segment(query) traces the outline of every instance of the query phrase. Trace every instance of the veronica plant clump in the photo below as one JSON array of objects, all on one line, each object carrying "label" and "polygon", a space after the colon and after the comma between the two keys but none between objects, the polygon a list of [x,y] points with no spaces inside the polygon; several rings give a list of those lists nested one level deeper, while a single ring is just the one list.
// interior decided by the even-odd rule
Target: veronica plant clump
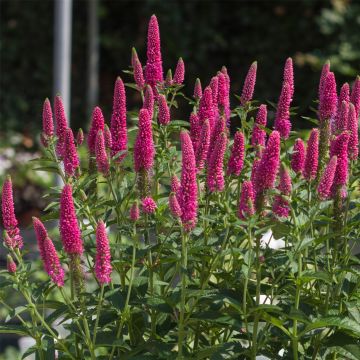
[{"label": "veronica plant clump", "polygon": [[[352,252],[360,237],[358,130],[360,107],[359,77],[351,86],[344,85],[338,100],[336,78],[327,61],[320,77],[318,111],[314,119],[302,118],[314,127],[306,138],[295,131],[292,121],[297,115],[292,107],[296,86],[292,58],[286,59],[283,77],[274,97],[279,98],[274,119],[268,119],[268,106],[255,101],[258,63],[251,64],[239,96],[232,97],[231,79],[226,68],[220,69],[205,87],[198,78],[188,92],[184,83],[186,62],[180,58],[174,71],[164,77],[158,20],[153,15],[149,23],[146,61],[132,49],[130,73],[134,82],[125,83],[119,76],[115,82],[112,114],[104,114],[100,107],[95,107],[86,142],[82,129],[75,136],[68,125],[61,97],[57,96],[52,106],[46,99],[43,107],[42,158],[36,160],[36,170],[56,172],[63,185],[49,189],[46,195],[51,201],[40,218],[32,219],[41,262],[30,262],[26,255],[28,245],[19,228],[15,214],[11,177],[5,180],[2,190],[3,241],[8,253],[8,268],[1,271],[1,302],[10,313],[0,330],[34,338],[35,344],[25,354],[36,353],[37,359],[254,359],[260,355],[272,359],[360,359],[360,259]],[[188,121],[174,119],[174,110],[186,100],[193,107]],[[134,91],[139,92],[142,102],[136,111],[126,112],[126,97]],[[26,305],[12,310],[5,295],[11,290],[20,293]],[[87,148],[88,158],[79,159],[79,146]],[[59,231],[52,229],[48,220],[58,220]],[[42,269],[48,274],[47,280],[37,275]],[[236,132],[230,135],[229,124],[236,126]]]}]

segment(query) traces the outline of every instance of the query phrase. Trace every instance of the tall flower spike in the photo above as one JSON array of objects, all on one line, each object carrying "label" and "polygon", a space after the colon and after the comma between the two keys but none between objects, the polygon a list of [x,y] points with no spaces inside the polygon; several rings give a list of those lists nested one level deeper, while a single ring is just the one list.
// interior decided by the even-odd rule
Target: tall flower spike
[{"label": "tall flower spike", "polygon": [[56,134],[58,139],[57,142],[56,151],[59,157],[62,157],[63,155],[65,144],[66,130],[68,126],[62,99],[58,94],[55,98],[55,104],[54,108],[55,108],[56,130]]},{"label": "tall flower spike", "polygon": [[150,117],[149,112],[145,109],[141,109],[139,113],[139,121],[138,125],[139,129],[135,142],[134,147],[134,167],[136,172],[143,170],[149,171],[153,166],[155,153],[153,138],[152,133],[152,126]]},{"label": "tall flower spike", "polygon": [[237,131],[234,137],[234,142],[231,151],[230,157],[228,162],[227,175],[231,175],[232,174],[236,176],[239,176],[243,167],[245,154],[245,139],[244,135],[241,131]]},{"label": "tall flower spike", "polygon": [[172,193],[169,196],[169,208],[171,212],[171,213],[175,218],[179,218],[182,214],[182,212],[176,196],[176,194]]},{"label": "tall flower spike", "polygon": [[162,82],[163,80],[162,58],[161,54],[160,39],[160,35],[158,22],[156,16],[152,14],[149,24],[148,28],[147,41],[147,61],[145,69],[145,79],[146,83],[150,85],[154,88],[158,82]]},{"label": "tall flower spike", "polygon": [[80,163],[77,151],[74,140],[73,132],[72,132],[71,128],[68,128],[66,132],[66,136],[64,156],[64,161],[63,159],[64,164],[65,174],[68,176],[74,176],[76,172],[80,165]]},{"label": "tall flower spike", "polygon": [[136,222],[139,218],[139,207],[137,202],[135,201],[130,209],[130,220],[134,222]]},{"label": "tall flower spike", "polygon": [[146,86],[145,91],[143,107],[144,108],[148,110],[150,117],[150,119],[152,119],[154,110],[154,96],[152,88],[150,86]]},{"label": "tall flower spike", "polygon": [[318,129],[313,129],[311,132],[308,142],[307,146],[306,155],[303,174],[306,180],[311,180],[315,179],[317,173],[318,165],[319,140],[319,133]]},{"label": "tall flower spike", "polygon": [[[126,97],[125,88],[123,82],[119,76],[115,83],[114,93],[113,100],[113,106],[111,120],[111,124],[110,128],[112,141],[111,156],[113,157],[122,151],[127,151],[127,135],[126,112]],[[116,159],[116,162],[121,162],[127,154],[124,153]]]},{"label": "tall flower spike", "polygon": [[291,167],[294,172],[300,174],[303,172],[304,168],[306,153],[305,145],[302,139],[298,138],[295,142],[293,149],[293,151],[291,161]]},{"label": "tall flower spike", "polygon": [[197,78],[195,83],[193,96],[196,100],[200,100],[200,99],[202,96],[202,87],[201,82],[199,78]]},{"label": "tall flower spike", "polygon": [[111,256],[108,236],[107,235],[105,226],[104,221],[100,220],[97,226],[96,233],[96,250],[95,269],[95,273],[97,279],[101,285],[111,282],[111,274],[112,270],[111,261]]},{"label": "tall flower spike", "polygon": [[191,113],[190,118],[190,136],[193,144],[194,152],[197,153],[197,149],[199,144],[201,133],[202,126],[201,125],[200,120],[197,114],[195,113]]},{"label": "tall flower spike", "polygon": [[104,127],[104,132],[105,146],[107,149],[111,149],[112,147],[112,139],[111,132],[106,123]]},{"label": "tall flower spike", "polygon": [[[226,129],[226,125],[224,119],[224,117],[218,117],[216,121],[215,125],[211,133],[210,142],[210,149],[215,149],[222,134]],[[207,158],[209,162],[210,156],[211,156],[213,152],[208,152],[208,155]]]},{"label": "tall flower spike", "polygon": [[[219,87],[218,78],[217,76],[213,76],[211,80],[209,85],[212,91],[212,101],[214,108],[217,106],[218,100],[218,85]],[[214,110],[215,112],[215,109]]]},{"label": "tall flower spike", "polygon": [[328,119],[332,119],[336,115],[337,103],[337,98],[336,83],[335,76],[333,72],[329,72],[326,77],[323,83],[322,87],[322,91],[320,95],[319,102],[319,113],[320,121],[324,121]]},{"label": "tall flower spike", "polygon": [[132,63],[134,78],[136,84],[139,90],[142,90],[144,87],[145,83],[144,79],[143,70],[141,63],[137,55],[135,48],[133,48],[132,51]]},{"label": "tall flower spike", "polygon": [[283,83],[284,85],[287,81],[288,85],[289,83],[290,97],[292,101],[294,94],[294,79],[293,62],[291,57],[289,57],[286,61],[283,74]]},{"label": "tall flower spike", "polygon": [[220,108],[224,110],[227,104],[228,91],[227,86],[226,79],[224,74],[220,72],[217,77],[218,79],[218,97],[217,101]]},{"label": "tall flower spike", "polygon": [[156,203],[155,202],[152,197],[145,197],[142,201],[141,206],[142,204],[142,209],[143,213],[148,214],[150,214],[154,213],[157,207]]},{"label": "tall flower spike", "polygon": [[61,266],[59,258],[53,243],[49,237],[47,232],[44,226],[41,221],[37,218],[33,216],[33,224],[37,240],[40,253],[44,266],[45,270],[56,285],[60,287],[64,285],[64,271]]},{"label": "tall flower spike", "polygon": [[224,178],[223,164],[224,160],[224,155],[226,150],[227,142],[227,137],[223,132],[219,137],[213,152],[212,153],[209,160],[207,178],[207,185],[210,192],[223,191],[225,183]]},{"label": "tall flower spike", "polygon": [[350,102],[350,87],[348,83],[344,83],[341,88],[340,90],[338,102],[338,107],[342,102],[343,101]]},{"label": "tall flower spike", "polygon": [[353,85],[351,95],[351,102],[354,106],[356,111],[356,117],[358,120],[360,113],[360,76],[358,75]]},{"label": "tall flower spike", "polygon": [[323,66],[320,78],[318,94],[319,100],[323,92],[323,89],[324,85],[327,75],[330,71],[330,62],[328,59]]},{"label": "tall flower spike", "polygon": [[7,255],[7,270],[10,274],[14,274],[16,272],[17,268],[16,264],[11,256],[12,255]]},{"label": "tall flower spike", "polygon": [[163,125],[167,125],[170,121],[170,113],[166,98],[165,97],[165,96],[161,94],[158,98],[158,118],[159,124]]},{"label": "tall flower spike", "polygon": [[358,122],[357,120],[355,107],[351,102],[349,106],[348,121],[347,128],[350,133],[350,136],[348,146],[348,150],[349,158],[352,160],[357,160],[358,156],[359,149],[358,132]]},{"label": "tall flower spike", "polygon": [[20,234],[20,231],[18,227],[18,222],[15,215],[13,196],[13,191],[11,177],[7,176],[4,182],[2,189],[2,214],[3,224],[6,231],[8,235],[12,240],[14,247],[23,248],[23,240]]},{"label": "tall flower spike", "polygon": [[173,83],[179,85],[180,85],[183,83],[185,74],[185,67],[183,59],[180,57],[177,64],[173,79]]},{"label": "tall flower spike", "polygon": [[244,106],[247,102],[251,101],[253,96],[256,81],[257,65],[257,61],[253,62],[249,69],[245,79],[242,91],[241,100],[241,105]]},{"label": "tall flower spike", "polygon": [[109,174],[110,167],[108,157],[106,152],[104,135],[102,131],[100,130],[97,135],[96,142],[95,150],[97,167],[99,172],[103,174],[104,176],[108,176]]},{"label": "tall flower spike", "polygon": [[290,210],[289,202],[282,196],[290,196],[292,189],[291,178],[287,169],[283,166],[281,166],[279,176],[279,184],[277,187],[281,194],[282,195],[276,195],[274,201],[272,210],[277,216],[282,217],[288,217]]},{"label": "tall flower spike", "polygon": [[207,158],[210,142],[210,128],[209,121],[206,119],[203,124],[201,132],[200,139],[197,149],[196,154],[196,164],[197,170],[198,172],[204,168],[206,159]]},{"label": "tall flower spike", "polygon": [[245,219],[250,216],[251,216],[255,213],[254,204],[255,198],[252,183],[251,181],[244,181],[242,185],[240,201],[239,200],[238,217],[241,219]]},{"label": "tall flower spike", "polygon": [[329,197],[334,178],[337,165],[337,157],[335,154],[330,160],[325,169],[320,179],[320,180],[319,184],[317,188],[318,195],[321,200],[325,200]]},{"label": "tall flower spike", "polygon": [[339,133],[346,130],[347,128],[348,119],[349,107],[349,103],[344,100],[341,104],[336,117],[335,124],[334,128],[335,132],[339,132]]},{"label": "tall flower spike", "polygon": [[99,107],[95,107],[92,114],[92,120],[90,129],[88,134],[88,138],[87,140],[90,153],[93,155],[95,154],[95,150],[96,138],[98,131],[104,131],[104,118],[101,110]]},{"label": "tall flower spike", "polygon": [[227,122],[227,126],[230,127],[230,118],[231,114],[230,103],[230,78],[228,74],[227,70],[225,66],[223,66],[221,70],[221,73],[224,75],[226,84],[226,96],[224,101],[225,103],[224,107],[224,111],[226,118]]},{"label": "tall flower spike", "polygon": [[182,161],[181,184],[178,194],[178,200],[182,212],[181,219],[186,231],[190,231],[195,227],[197,219],[197,207],[198,209],[197,194],[196,167],[194,152],[189,134],[185,131],[182,131],[180,135],[182,155]]},{"label": "tall flower spike", "polygon": [[53,116],[50,102],[48,98],[44,101],[42,117],[43,129],[43,134],[48,138],[52,137],[54,134],[54,129]]},{"label": "tall flower spike", "polygon": [[83,246],[80,229],[78,225],[72,194],[72,188],[70,184],[66,184],[63,189],[61,194],[60,203],[60,216],[59,225],[61,238],[65,252],[69,254],[76,254],[81,255],[83,252]]},{"label": "tall flower spike", "polygon": [[254,125],[251,140],[251,145],[255,148],[257,148],[257,153],[261,152],[263,147],[264,149],[265,146],[266,136],[266,132],[259,126],[265,127],[267,122],[267,106],[263,104],[259,107]]},{"label": "tall flower spike", "polygon": [[279,131],[281,138],[286,139],[289,137],[290,132],[291,128],[290,115],[290,106],[292,98],[291,97],[291,89],[289,83],[285,82],[283,85],[278,103],[276,115],[275,120],[275,127],[274,125],[275,130]]},{"label": "tall flower spike", "polygon": [[202,125],[206,118],[207,120],[208,118],[211,131],[214,127],[215,121],[215,117],[213,104],[212,97],[212,91],[209,85],[208,87],[206,87],[200,100],[199,106],[198,117],[199,115],[200,124]]}]

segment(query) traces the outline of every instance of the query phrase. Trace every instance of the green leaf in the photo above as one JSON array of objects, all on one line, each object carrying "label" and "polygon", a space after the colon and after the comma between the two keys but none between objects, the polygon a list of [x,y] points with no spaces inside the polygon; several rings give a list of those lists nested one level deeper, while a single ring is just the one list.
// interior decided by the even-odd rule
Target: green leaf
[{"label": "green leaf", "polygon": [[311,271],[304,271],[299,279],[300,279],[302,283],[306,283],[311,281],[314,280],[321,280],[325,282],[326,283],[330,284],[332,283],[332,279],[330,274],[329,274],[324,271],[319,271],[315,272]]},{"label": "green leaf", "polygon": [[27,328],[21,325],[18,325],[9,324],[5,325],[0,325],[0,333],[9,334],[9,333],[21,335],[29,335]]},{"label": "green leaf", "polygon": [[335,317],[327,317],[316,319],[303,330],[299,336],[300,337],[305,334],[313,330],[321,328],[334,327],[341,329],[346,330],[350,332],[356,336],[360,337],[360,324],[351,319],[347,317],[343,318]]}]

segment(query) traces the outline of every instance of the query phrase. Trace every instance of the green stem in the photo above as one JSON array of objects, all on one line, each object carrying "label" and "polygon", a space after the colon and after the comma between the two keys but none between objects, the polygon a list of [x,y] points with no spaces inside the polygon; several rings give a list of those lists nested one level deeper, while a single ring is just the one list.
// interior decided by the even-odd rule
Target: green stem
[{"label": "green stem", "polygon": [[93,341],[92,341],[95,347],[96,341],[97,329],[99,322],[101,309],[103,301],[104,293],[104,284],[102,284],[101,287],[100,295],[98,304],[97,308],[96,319],[93,334]]}]

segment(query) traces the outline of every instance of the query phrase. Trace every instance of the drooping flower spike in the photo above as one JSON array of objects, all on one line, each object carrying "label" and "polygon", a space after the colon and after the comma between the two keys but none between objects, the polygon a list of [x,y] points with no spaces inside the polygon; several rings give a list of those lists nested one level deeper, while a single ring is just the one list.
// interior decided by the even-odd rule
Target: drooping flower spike
[{"label": "drooping flower spike", "polygon": [[165,96],[161,94],[158,98],[158,118],[159,124],[164,125],[165,125],[169,124],[170,120],[170,111]]},{"label": "drooping flower spike", "polygon": [[150,214],[154,213],[157,207],[156,203],[153,199],[152,197],[147,197],[143,199],[142,200],[141,204],[142,206],[142,210],[144,214]]},{"label": "drooping flower spike", "polygon": [[280,96],[278,104],[277,109],[275,120],[275,127],[274,125],[275,130],[279,131],[281,138],[286,139],[289,137],[290,132],[291,128],[290,115],[290,105],[292,100],[290,84],[286,82],[283,85]]},{"label": "drooping flower spike", "polygon": [[104,131],[104,118],[101,110],[99,107],[95,107],[92,114],[92,120],[87,140],[90,153],[90,154],[95,155],[95,150],[96,138],[99,131]]},{"label": "drooping flower spike", "polygon": [[227,175],[232,175],[239,176],[242,170],[244,164],[245,150],[245,139],[244,135],[241,131],[237,131],[234,137],[234,142],[231,150],[230,157],[228,162]]},{"label": "drooping flower spike", "polygon": [[111,256],[108,235],[107,237],[106,228],[104,223],[101,219],[97,225],[96,234],[96,250],[95,269],[95,273],[97,279],[101,285],[111,282],[111,274],[112,270],[111,261]]},{"label": "drooping flower spike", "polygon": [[255,212],[254,204],[255,200],[255,194],[254,196],[253,186],[251,181],[244,181],[242,185],[240,201],[239,200],[238,217],[241,219],[245,219],[248,217],[252,216]]},{"label": "drooping flower spike", "polygon": [[308,142],[307,147],[305,160],[303,174],[306,180],[312,180],[316,178],[318,168],[319,146],[319,133],[318,129],[313,129],[311,132]]},{"label": "drooping flower spike", "polygon": [[58,139],[56,147],[56,151],[59,157],[63,158],[63,154],[65,145],[66,129],[68,128],[68,124],[62,99],[59,94],[55,98],[55,103],[54,107],[55,111],[56,129],[56,135]]},{"label": "drooping flower spike", "polygon": [[173,80],[173,84],[180,85],[183,83],[185,74],[185,67],[183,59],[180,57],[177,64],[174,75]]},{"label": "drooping flower spike", "polygon": [[350,102],[349,108],[348,119],[347,128],[350,133],[350,136],[348,146],[348,150],[349,158],[352,160],[357,160],[359,151],[358,129],[358,121],[356,115],[356,111],[355,106],[351,103]]},{"label": "drooping flower spike", "polygon": [[97,135],[96,142],[95,152],[96,158],[97,167],[98,171],[104,175],[105,177],[109,175],[110,166],[105,146],[105,141],[103,132],[100,130]]},{"label": "drooping flower spike", "polygon": [[245,79],[242,91],[241,100],[241,105],[244,105],[243,106],[248,102],[252,100],[253,95],[256,81],[257,64],[256,60],[255,62],[253,62],[249,69]]},{"label": "drooping flower spike", "polygon": [[295,142],[293,149],[293,151],[291,161],[291,167],[294,172],[298,174],[302,174],[304,168],[306,153],[305,145],[302,139],[298,138]]},{"label": "drooping flower spike", "polygon": [[80,162],[75,144],[74,138],[72,130],[69,127],[66,132],[66,136],[64,154],[64,158],[63,160],[64,164],[65,174],[70,177],[75,175],[77,170],[80,166]]},{"label": "drooping flower spike", "polygon": [[318,195],[321,200],[325,200],[330,197],[329,196],[331,192],[331,187],[332,187],[336,169],[337,165],[337,157],[335,154],[330,160],[325,169],[320,179],[319,185],[318,185],[317,189]]},{"label": "drooping flower spike", "polygon": [[43,129],[43,133],[46,137],[47,138],[51,138],[54,134],[54,129],[53,116],[50,102],[48,98],[46,98],[44,102],[43,108],[42,119]]}]

